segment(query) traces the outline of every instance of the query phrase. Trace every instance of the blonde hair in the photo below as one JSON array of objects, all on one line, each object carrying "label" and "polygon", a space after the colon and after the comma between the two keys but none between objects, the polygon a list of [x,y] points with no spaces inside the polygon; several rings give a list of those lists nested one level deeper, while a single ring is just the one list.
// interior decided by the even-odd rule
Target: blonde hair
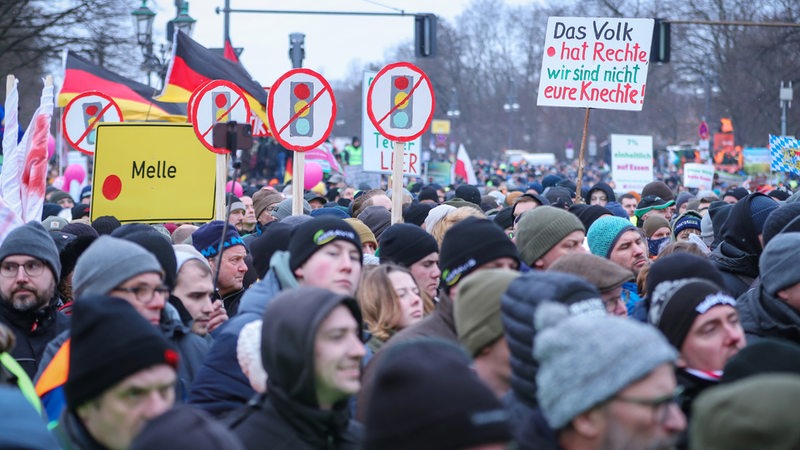
[{"label": "blonde hair", "polygon": [[485,218],[486,217],[481,211],[476,208],[465,206],[467,207],[460,207],[446,214],[442,219],[435,223],[433,227],[428,231],[436,240],[439,248],[441,248],[443,239],[447,231],[457,223],[469,217]]},{"label": "blonde hair", "polygon": [[[364,322],[369,332],[374,336],[384,341],[388,340],[394,332],[400,331],[396,327],[400,321],[402,312],[399,298],[388,275],[397,272],[406,273],[410,278],[414,279],[409,269],[395,264],[390,263],[366,268],[363,272],[356,297],[360,306]],[[425,312],[429,310],[426,303]]]}]

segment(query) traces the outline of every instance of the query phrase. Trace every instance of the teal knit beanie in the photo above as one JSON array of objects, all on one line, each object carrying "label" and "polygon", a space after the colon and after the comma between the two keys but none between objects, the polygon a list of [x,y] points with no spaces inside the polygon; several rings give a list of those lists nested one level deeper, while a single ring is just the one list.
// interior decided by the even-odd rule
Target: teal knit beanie
[{"label": "teal knit beanie", "polygon": [[587,240],[591,253],[605,258],[609,258],[611,252],[620,235],[624,232],[629,230],[636,231],[636,227],[628,220],[620,217],[612,216],[607,216],[597,219],[591,226],[587,234]]}]

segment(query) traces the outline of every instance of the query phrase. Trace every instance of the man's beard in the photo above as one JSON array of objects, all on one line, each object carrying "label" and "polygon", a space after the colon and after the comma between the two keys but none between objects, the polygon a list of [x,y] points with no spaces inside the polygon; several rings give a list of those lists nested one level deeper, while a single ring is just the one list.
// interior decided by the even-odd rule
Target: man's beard
[{"label": "man's beard", "polygon": [[607,431],[603,444],[600,448],[604,450],[675,450],[680,437],[679,433],[656,440],[654,439],[649,442],[645,441],[645,436],[639,436],[631,437],[625,429],[612,420]]},{"label": "man's beard", "polygon": [[31,289],[25,289],[32,293],[32,295],[27,294],[20,297],[14,296],[15,292],[22,290],[18,285],[13,289],[9,298],[4,295],[1,296],[4,303],[8,304],[15,310],[21,312],[30,312],[37,311],[48,305],[52,298],[55,287],[55,283],[52,283],[40,296],[36,289],[30,286],[26,286]]}]

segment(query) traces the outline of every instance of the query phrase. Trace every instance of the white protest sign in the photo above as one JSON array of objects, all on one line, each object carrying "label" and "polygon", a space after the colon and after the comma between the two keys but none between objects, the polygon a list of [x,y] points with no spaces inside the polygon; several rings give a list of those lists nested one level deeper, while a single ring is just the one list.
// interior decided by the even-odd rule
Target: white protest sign
[{"label": "white protest sign", "polygon": [[611,153],[612,175],[617,191],[641,191],[647,183],[653,181],[653,150],[652,136],[632,135],[611,135]]},{"label": "white protest sign", "polygon": [[[393,141],[383,136],[372,123],[368,116],[367,107],[367,102],[369,86],[378,72],[364,72],[362,95],[362,138],[363,172],[391,173],[393,165],[392,153],[393,149]],[[422,172],[421,153],[421,137],[412,141],[404,143],[404,163],[403,172],[404,176],[421,176]]]},{"label": "white protest sign", "polygon": [[685,187],[692,188],[697,188],[701,190],[708,190],[712,188],[715,171],[714,166],[710,164],[686,163],[683,167],[683,183]]},{"label": "white protest sign", "polygon": [[537,102],[539,106],[577,107],[641,111],[644,102],[654,19],[559,17],[549,17],[548,22]]}]

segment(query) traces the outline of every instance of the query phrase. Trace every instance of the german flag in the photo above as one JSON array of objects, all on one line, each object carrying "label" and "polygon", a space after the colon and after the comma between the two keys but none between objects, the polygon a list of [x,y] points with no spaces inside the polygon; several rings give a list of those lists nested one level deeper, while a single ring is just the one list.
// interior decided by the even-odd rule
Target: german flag
[{"label": "german flag", "polygon": [[244,91],[251,109],[255,113],[267,124],[266,108],[267,95],[262,86],[251,78],[249,74],[240,63],[231,61],[222,56],[211,51],[198,43],[181,31],[177,31],[175,35],[172,58],[168,70],[164,88],[160,95],[156,98],[163,102],[187,102],[195,89],[208,81],[218,79],[232,82]]},{"label": "german flag", "polygon": [[64,81],[57,99],[58,107],[64,107],[74,97],[86,91],[99,91],[111,97],[121,108],[124,120],[129,121],[157,121],[180,122],[187,122],[186,104],[166,103],[159,102],[151,99],[156,92],[153,88],[121,76],[96,65],[68,51],[65,58],[65,70]]}]

